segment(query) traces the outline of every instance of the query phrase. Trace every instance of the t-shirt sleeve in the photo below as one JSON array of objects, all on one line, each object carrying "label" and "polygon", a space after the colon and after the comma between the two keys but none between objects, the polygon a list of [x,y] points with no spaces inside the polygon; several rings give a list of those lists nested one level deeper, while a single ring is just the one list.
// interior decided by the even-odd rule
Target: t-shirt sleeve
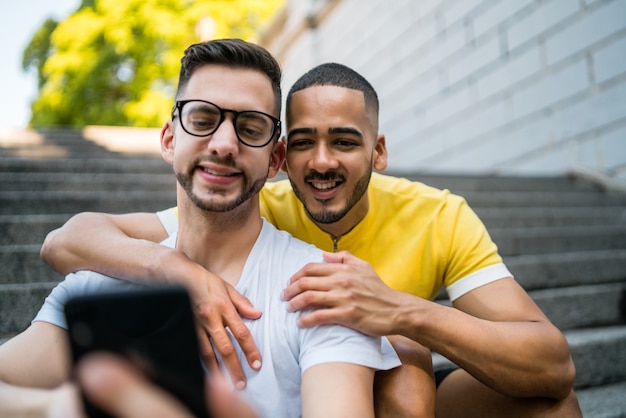
[{"label": "t-shirt sleeve", "polygon": [[472,290],[489,283],[507,277],[513,277],[504,264],[496,246],[483,223],[462,197],[451,196],[446,208],[440,215],[447,217],[440,222],[443,227],[440,232],[439,239],[445,249],[444,253],[447,260],[444,281],[450,299],[454,300]]},{"label": "t-shirt sleeve", "polygon": [[32,322],[41,321],[51,323],[67,330],[67,324],[64,311],[64,305],[70,299],[77,296],[96,293],[106,291],[121,291],[133,289],[143,288],[144,286],[113,278],[89,271],[81,271],[67,275],[65,279],[56,286],[46,298],[42,306]]},{"label": "t-shirt sleeve", "polygon": [[371,337],[345,327],[337,325],[323,325],[302,330],[300,357],[300,363],[301,373],[315,365],[332,362],[342,362],[356,364],[372,368],[376,370],[389,370],[401,364],[397,355],[387,338]]},{"label": "t-shirt sleeve", "polygon": [[166,231],[167,231],[168,235],[172,235],[173,233],[178,231],[178,212],[177,207],[173,207],[165,210],[156,212],[156,214]]}]

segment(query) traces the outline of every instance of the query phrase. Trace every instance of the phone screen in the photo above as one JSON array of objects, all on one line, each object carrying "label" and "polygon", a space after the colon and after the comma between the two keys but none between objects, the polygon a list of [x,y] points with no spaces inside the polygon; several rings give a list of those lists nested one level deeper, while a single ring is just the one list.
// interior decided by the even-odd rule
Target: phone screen
[{"label": "phone screen", "polygon": [[[67,302],[64,309],[68,325],[68,331],[73,362],[78,362],[83,355],[95,351],[109,351],[125,357],[143,371],[149,379],[175,396],[196,416],[202,418],[209,418],[204,397],[205,371],[201,358],[189,298],[185,290],[181,288],[146,288],[145,289],[113,293],[87,295],[74,298]],[[103,418],[111,417],[94,406],[83,397],[88,417]]]}]

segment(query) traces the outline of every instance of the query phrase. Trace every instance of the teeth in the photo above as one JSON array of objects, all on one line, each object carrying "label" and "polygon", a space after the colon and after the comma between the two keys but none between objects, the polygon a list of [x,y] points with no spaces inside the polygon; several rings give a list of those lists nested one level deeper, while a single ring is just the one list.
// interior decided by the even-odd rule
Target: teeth
[{"label": "teeth", "polygon": [[327,190],[336,187],[337,183],[335,182],[331,182],[333,183],[312,183],[313,187],[319,190]]},{"label": "teeth", "polygon": [[233,173],[222,173],[218,172],[205,168],[203,168],[203,172],[204,171],[210,174],[218,176],[231,176],[235,174]]}]

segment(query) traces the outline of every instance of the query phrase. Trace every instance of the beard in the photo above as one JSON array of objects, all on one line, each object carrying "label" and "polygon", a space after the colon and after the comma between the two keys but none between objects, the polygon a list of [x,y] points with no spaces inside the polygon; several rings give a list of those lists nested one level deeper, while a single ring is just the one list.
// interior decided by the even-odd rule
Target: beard
[{"label": "beard", "polygon": [[[323,224],[329,224],[337,222],[347,215],[347,214],[360,200],[366,192],[369,184],[372,172],[371,164],[368,164],[368,171],[360,178],[359,178],[352,191],[345,202],[344,206],[337,210],[332,210],[327,207],[327,201],[320,201],[323,207],[320,211],[314,212],[307,206],[304,193],[299,189],[291,179],[289,179],[294,192],[303,205],[305,210],[310,218],[316,222]],[[328,172],[323,174],[312,174],[306,177],[307,180],[317,179],[322,180],[343,179],[344,177],[334,172]]]},{"label": "beard", "polygon": [[[209,212],[226,212],[231,211],[237,208],[260,191],[264,185],[267,179],[267,174],[252,181],[247,171],[243,171],[243,183],[241,191],[235,198],[227,201],[218,201],[210,197],[201,197],[194,191],[193,176],[197,164],[193,164],[191,170],[187,171],[177,171],[175,174],[178,182],[194,205],[200,209]],[[218,188],[209,187],[205,189],[212,195],[224,195],[223,191]],[[220,163],[227,166],[234,167],[235,165],[232,160],[222,160]]]}]

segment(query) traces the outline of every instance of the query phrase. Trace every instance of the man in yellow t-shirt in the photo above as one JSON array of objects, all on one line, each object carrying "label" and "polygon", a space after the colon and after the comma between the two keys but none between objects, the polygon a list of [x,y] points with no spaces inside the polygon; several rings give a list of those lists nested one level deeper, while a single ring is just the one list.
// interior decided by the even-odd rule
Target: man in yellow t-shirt
[{"label": "man in yellow t-shirt", "polygon": [[[460,197],[419,183],[372,173],[387,167],[385,137],[378,133],[378,98],[372,86],[355,71],[338,64],[322,64],[301,77],[287,95],[287,157],[283,167],[290,179],[266,185],[261,192],[261,214],[280,228],[325,250],[326,264],[309,264],[293,276],[282,295],[293,311],[321,307],[301,317],[300,327],[338,323],[371,335],[395,335],[444,355],[460,368],[439,376],[434,405],[426,395],[419,416],[447,417],[582,416],[572,389],[575,371],[566,340],[509,273],[481,221]],[[175,210],[170,209],[157,214],[79,214],[46,238],[41,256],[61,273],[87,268],[128,279],[174,280],[184,283],[191,277],[206,277],[206,285],[191,292],[200,308],[199,321],[210,336],[229,328],[247,355],[248,362],[259,360],[258,351],[240,323],[239,316],[254,317],[260,314],[230,288],[180,255],[148,242],[165,238],[167,228],[176,228]],[[444,285],[454,306],[450,307],[430,301]],[[88,228],[99,237],[98,243],[88,242],[81,233]],[[399,391],[389,396],[410,398],[418,395]],[[402,343],[398,343],[395,350],[402,351]]]}]

